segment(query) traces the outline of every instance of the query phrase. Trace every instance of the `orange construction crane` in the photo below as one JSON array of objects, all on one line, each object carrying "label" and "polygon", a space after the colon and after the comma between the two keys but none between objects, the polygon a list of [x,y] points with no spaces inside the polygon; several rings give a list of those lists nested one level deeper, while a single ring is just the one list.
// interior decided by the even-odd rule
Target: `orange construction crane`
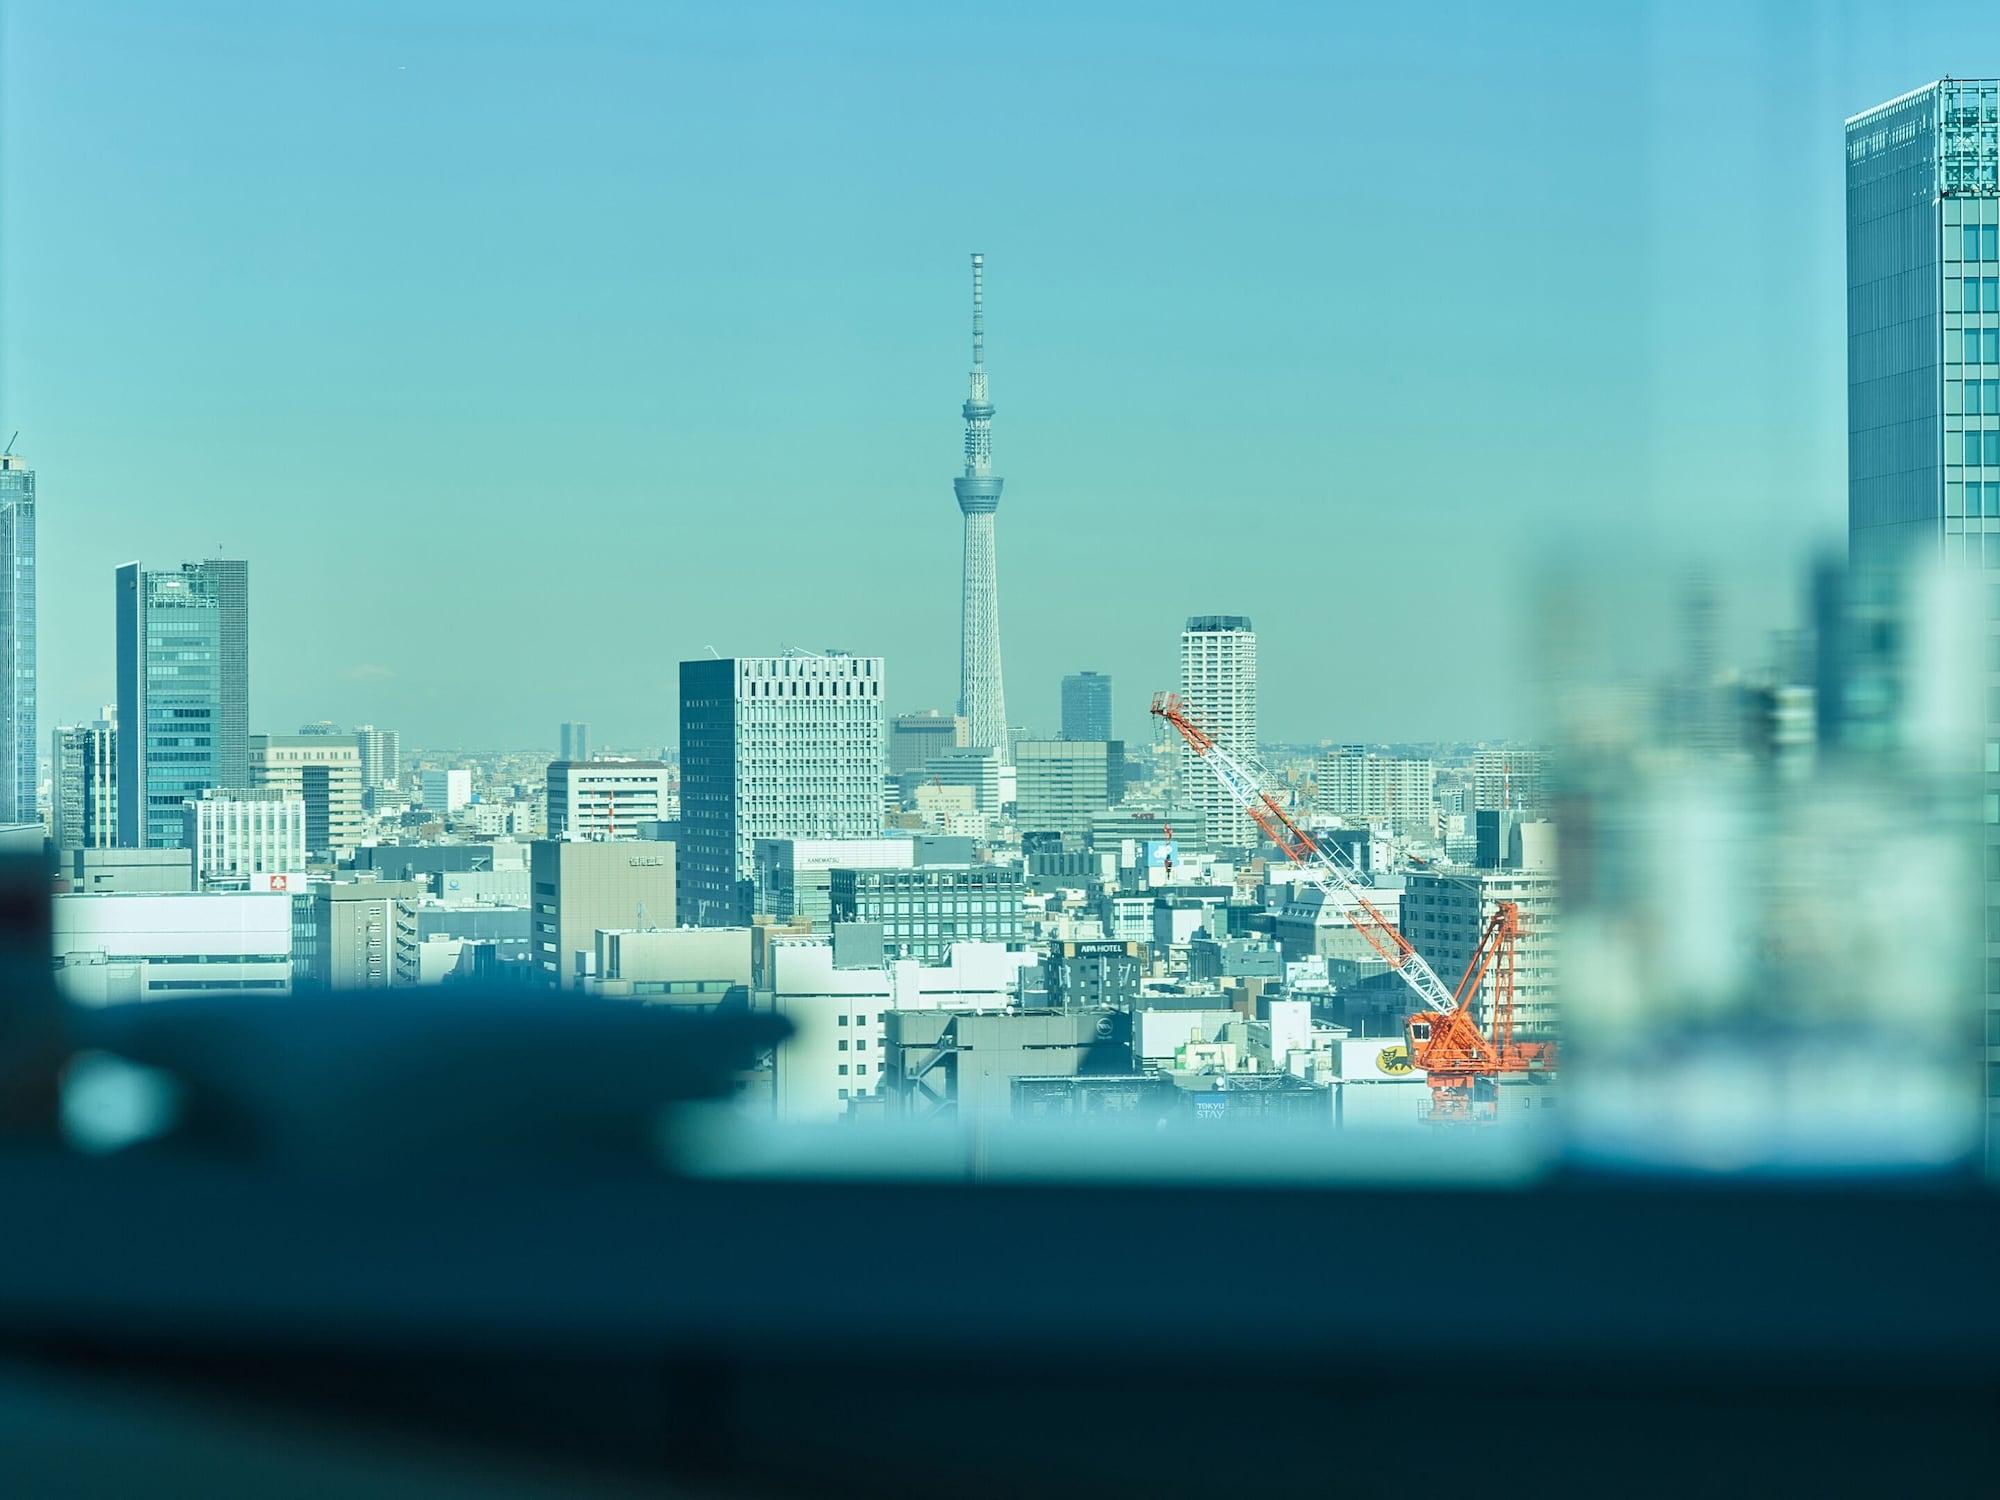
[{"label": "orange construction crane", "polygon": [[[1514,1041],[1515,951],[1522,921],[1516,903],[1502,901],[1489,918],[1456,993],[1457,1003],[1449,1013],[1424,1012],[1410,1016],[1405,1024],[1413,1065],[1425,1073],[1432,1095],[1431,1119],[1492,1121],[1497,1115],[1499,1079],[1553,1073],[1557,1061],[1554,1044]],[[1489,969],[1493,977],[1492,1038],[1481,1030],[1472,1012]]]},{"label": "orange construction crane", "polygon": [[[1431,1117],[1438,1120],[1493,1119],[1499,1076],[1554,1072],[1555,1048],[1545,1044],[1516,1044],[1513,1039],[1515,944],[1521,926],[1517,905],[1503,901],[1489,920],[1457,990],[1448,990],[1434,970],[1367,894],[1368,876],[1334,846],[1323,844],[1299,826],[1267,789],[1274,779],[1257,761],[1232,754],[1186,715],[1176,694],[1156,694],[1150,712],[1173,726],[1230,795],[1310,884],[1345,913],[1352,926],[1428,1008],[1406,1022],[1413,1064],[1427,1072],[1433,1096]],[[1480,1030],[1472,1010],[1489,968],[1495,975],[1494,1025],[1502,1038],[1497,1045]]]}]

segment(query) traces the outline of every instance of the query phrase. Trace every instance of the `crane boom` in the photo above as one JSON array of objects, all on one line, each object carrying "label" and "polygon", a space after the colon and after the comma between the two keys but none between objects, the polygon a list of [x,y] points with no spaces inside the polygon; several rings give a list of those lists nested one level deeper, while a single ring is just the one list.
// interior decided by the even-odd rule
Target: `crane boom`
[{"label": "crane boom", "polygon": [[1234,756],[1186,716],[1175,693],[1156,694],[1150,712],[1173,726],[1196,756],[1206,763],[1221,785],[1314,887],[1346,913],[1355,929],[1430,1010],[1447,1015],[1458,1008],[1457,997],[1365,892],[1366,875],[1339,851],[1322,845],[1292,820],[1265,788],[1267,776],[1262,767]]}]

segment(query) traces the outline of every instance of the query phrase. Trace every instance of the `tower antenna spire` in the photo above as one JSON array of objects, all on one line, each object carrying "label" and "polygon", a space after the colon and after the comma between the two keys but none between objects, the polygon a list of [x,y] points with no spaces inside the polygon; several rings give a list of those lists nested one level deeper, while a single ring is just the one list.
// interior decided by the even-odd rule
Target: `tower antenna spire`
[{"label": "tower antenna spire", "polygon": [[1000,646],[997,572],[994,521],[1005,481],[993,471],[991,444],[992,407],[984,365],[983,252],[972,253],[973,345],[968,398],[961,409],[964,422],[964,471],[953,483],[964,520],[964,564],[961,628],[961,672],[959,709],[967,721],[967,743],[969,747],[997,750],[1004,761],[1008,754]]},{"label": "tower antenna spire", "polygon": [[975,252],[972,256],[973,300],[972,333],[973,363],[975,367],[983,367],[983,254]]}]

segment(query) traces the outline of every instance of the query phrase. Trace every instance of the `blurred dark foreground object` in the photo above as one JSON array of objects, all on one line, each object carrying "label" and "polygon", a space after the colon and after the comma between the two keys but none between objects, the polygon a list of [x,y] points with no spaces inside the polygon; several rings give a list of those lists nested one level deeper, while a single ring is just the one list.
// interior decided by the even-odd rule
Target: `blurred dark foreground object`
[{"label": "blurred dark foreground object", "polygon": [[598,1166],[626,1154],[639,1166],[661,1149],[661,1110],[667,1105],[724,1097],[737,1076],[789,1029],[776,1017],[747,1013],[694,1015],[626,1001],[595,1000],[560,992],[470,992],[458,988],[388,990],[247,1000],[208,996],[74,1012],[67,1034],[79,1045],[163,1071],[180,1085],[176,1124],[157,1149],[197,1150],[219,1157],[252,1157],[289,1170],[405,1173],[429,1168],[514,1174],[547,1165]]},{"label": "blurred dark foreground object", "polygon": [[[79,1013],[56,1001],[34,895],[17,877],[0,942],[0,1073],[9,1143],[0,1151],[0,1430],[8,1492],[29,1495],[543,1496],[860,1494],[973,1497],[1413,1492],[1468,1482],[1466,1442],[1479,1447],[1477,1487],[1505,1494],[1986,1493],[2000,1427],[2000,1300],[1986,1294],[2000,1200],[1972,1182],[1701,1182],[1555,1175],[1532,1185],[868,1178],[872,1132],[852,1131],[853,1178],[718,1180],[666,1171],[648,1132],[672,1102],[718,1095],[773,1028],[749,1014],[688,1019],[624,1002],[403,990],[352,999],[181,1000]],[[78,1048],[109,1051],[173,1076],[179,1124],[146,1147],[94,1159],[63,1149],[55,1130],[58,1079]]]}]

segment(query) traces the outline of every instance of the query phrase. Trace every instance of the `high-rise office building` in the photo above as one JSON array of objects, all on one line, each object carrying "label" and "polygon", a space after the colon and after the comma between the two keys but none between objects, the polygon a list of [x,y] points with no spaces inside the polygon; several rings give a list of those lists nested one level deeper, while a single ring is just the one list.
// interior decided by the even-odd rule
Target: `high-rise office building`
[{"label": "high-rise office building", "polygon": [[1995,179],[2000,160],[1995,80],[1945,80],[1917,89],[1846,121],[1850,554],[1860,568],[1940,553],[2000,568],[2000,221]]},{"label": "high-rise office building", "polygon": [[678,906],[683,925],[736,925],[749,920],[753,905],[754,850],[757,839],[867,837],[881,832],[884,765],[883,658],[797,654],[775,657],[686,660],[680,667],[681,797]]},{"label": "high-rise office building", "polygon": [[241,788],[249,783],[248,678],[248,564],[245,560],[208,559],[187,565],[207,579],[216,601],[219,617],[218,689],[219,709],[215,750],[218,785]]},{"label": "high-rise office building", "polygon": [[549,839],[632,839],[651,835],[654,825],[673,816],[675,789],[674,768],[658,760],[605,760],[574,763],[559,761],[549,764],[546,783],[546,828]]},{"label": "high-rise office building", "polygon": [[0,453],[0,823],[26,823],[38,820],[37,621],[37,531],[35,474],[19,456]]},{"label": "high-rise office building", "polygon": [[184,829],[182,806],[207,787],[247,784],[247,732],[238,738],[247,710],[247,564],[210,559],[168,571],[148,571],[136,562],[119,567],[116,577],[117,735],[119,843],[128,847],[179,847]]},{"label": "high-rise office building", "polygon": [[361,761],[359,748],[351,738],[314,735],[275,736],[258,734],[250,739],[251,785],[277,788],[298,796],[304,802],[307,849],[314,856],[338,856],[353,850],[360,842],[363,825],[361,802]]},{"label": "high-rise office building", "polygon": [[1090,833],[1095,817],[1116,804],[1123,792],[1123,742],[1067,739],[1052,741],[1022,740],[1016,747],[1017,784],[1015,822],[1023,832],[1054,832],[1081,839]]},{"label": "high-rise office building", "polygon": [[1094,671],[1083,671],[1063,677],[1061,688],[1061,739],[1080,741],[1107,741],[1111,739],[1111,678]]},{"label": "high-rise office building", "polygon": [[896,775],[921,770],[931,758],[944,750],[965,747],[967,743],[966,720],[961,716],[945,715],[934,708],[900,716],[892,720],[889,741],[889,774]]},{"label": "high-rise office building", "polygon": [[52,837],[57,850],[80,848],[110,848],[117,844],[116,797],[116,730],[107,720],[99,720],[89,725],[57,726],[52,736]]},{"label": "high-rise office building", "polygon": [[995,520],[1004,481],[992,471],[991,420],[995,410],[988,398],[983,345],[983,254],[973,254],[973,357],[969,396],[962,409],[965,425],[964,474],[953,482],[964,521],[962,602],[960,713],[967,721],[967,744],[975,748],[994,748],[1006,757],[1008,744],[1000,639]]},{"label": "high-rise office building", "polygon": [[567,762],[584,762],[592,759],[590,724],[586,721],[564,721],[560,727],[560,749],[559,760]]},{"label": "high-rise office building", "polygon": [[[1848,318],[1849,550],[1855,599],[1846,606],[1859,617],[1873,612],[1899,566],[1937,559],[2000,571],[2000,80],[1941,79],[1846,120]],[[1984,996],[1989,1139],[2000,1138],[2000,931],[1988,923]],[[1984,708],[1988,746],[1984,785],[1987,804],[2000,804],[2000,764],[1991,747],[2000,737],[2000,721],[1990,692]],[[2000,824],[1984,826],[1987,909],[2000,906]],[[1833,725],[1857,708],[1823,680]],[[1988,635],[1988,664],[2000,635]]]},{"label": "high-rise office building", "polygon": [[[1234,615],[1191,616],[1181,638],[1181,702],[1190,719],[1233,755],[1255,758],[1258,729],[1257,639],[1250,618]],[[1192,752],[1184,747],[1179,760],[1182,795],[1201,810],[1210,844],[1218,847],[1245,848],[1255,846],[1260,837],[1251,819]]]},{"label": "high-rise office building", "polygon": [[184,806],[184,845],[192,852],[196,880],[203,885],[244,881],[255,875],[270,873],[291,874],[305,870],[307,849],[306,808],[298,794],[274,787],[257,788],[208,789]]},{"label": "high-rise office building", "polygon": [[530,853],[533,953],[541,983],[554,988],[577,988],[594,963],[598,930],[648,930],[671,924],[678,901],[676,847],[670,842],[602,842],[551,839],[533,842]]}]

